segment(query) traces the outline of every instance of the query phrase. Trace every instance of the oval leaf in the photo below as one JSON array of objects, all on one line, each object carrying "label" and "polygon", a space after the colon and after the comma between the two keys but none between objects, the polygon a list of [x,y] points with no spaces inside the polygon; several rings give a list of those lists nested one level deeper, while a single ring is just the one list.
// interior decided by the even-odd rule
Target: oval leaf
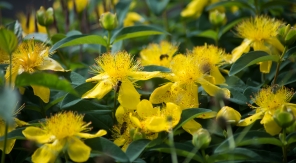
[{"label": "oval leaf", "polygon": [[143,152],[146,147],[150,142],[150,140],[146,139],[142,139],[134,141],[130,144],[129,145],[126,151],[126,155],[129,157],[130,161],[131,162],[132,162],[137,159],[142,152]]},{"label": "oval leaf", "polygon": [[52,89],[65,91],[71,93],[75,95],[77,95],[76,91],[72,88],[71,84],[66,80],[65,79],[61,79],[57,76],[56,75],[42,72],[37,72],[32,74],[24,72],[24,73],[21,74],[17,76],[15,83],[16,86],[20,87],[32,85],[35,85],[47,87]]},{"label": "oval leaf", "polygon": [[168,34],[170,33],[168,33],[162,29],[154,26],[150,26],[140,25],[139,26],[135,26],[125,27],[116,32],[112,37],[111,42],[114,43],[121,40],[137,37],[152,35]]},{"label": "oval leaf", "polygon": [[72,35],[74,36],[67,37],[61,40],[56,43],[51,47],[50,52],[52,52],[60,48],[71,46],[73,46],[83,44],[97,44],[105,46],[107,46],[106,40],[101,36],[97,35]]},{"label": "oval leaf", "polygon": [[240,57],[231,67],[229,72],[229,76],[235,75],[235,74],[239,72],[245,68],[260,62],[267,61],[277,61],[280,59],[279,56],[275,55],[270,55],[267,53],[263,51],[253,51],[248,53],[247,53]]},{"label": "oval leaf", "polygon": [[97,138],[89,139],[85,140],[85,142],[90,148],[91,146],[92,152],[101,153],[111,157],[115,159],[116,161],[121,162],[129,162],[129,159],[125,153],[117,146],[112,142],[105,138],[101,137]]},{"label": "oval leaf", "polygon": [[11,55],[13,51],[17,48],[18,42],[18,40],[16,36],[13,32],[9,30],[4,28],[0,28],[0,49],[4,50],[7,53]]},{"label": "oval leaf", "polygon": [[190,120],[191,120],[197,117],[198,116],[202,115],[203,113],[207,113],[212,112],[212,110],[200,108],[195,108],[191,109],[186,109],[182,111],[181,118],[177,126],[175,126],[174,131],[175,131],[179,128],[184,124]]}]

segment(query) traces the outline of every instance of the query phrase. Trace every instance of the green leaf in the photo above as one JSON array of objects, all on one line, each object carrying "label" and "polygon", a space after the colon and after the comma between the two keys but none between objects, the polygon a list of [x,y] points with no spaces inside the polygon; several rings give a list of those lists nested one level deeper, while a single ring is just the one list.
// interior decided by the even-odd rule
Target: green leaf
[{"label": "green leaf", "polygon": [[[188,155],[193,155],[192,160],[194,160],[200,162],[205,162],[199,153],[192,153],[193,145],[186,143],[175,143],[175,149],[178,156],[188,157]],[[171,154],[171,150],[170,146],[166,145],[159,145],[161,146],[157,146],[150,149],[149,150],[153,151],[157,151],[166,153]]]},{"label": "green leaf", "polygon": [[24,37],[24,40],[29,40],[33,39],[41,42],[47,43],[49,41],[48,38],[47,34],[41,33],[33,33],[29,34]]},{"label": "green leaf", "polygon": [[181,118],[178,124],[175,126],[174,131],[175,131],[179,128],[184,124],[190,120],[191,120],[197,117],[197,116],[201,116],[202,114],[212,112],[212,110],[200,108],[193,108],[191,109],[186,109],[182,111]]},{"label": "green leaf", "polygon": [[280,8],[286,5],[290,5],[295,4],[295,2],[286,0],[271,0],[273,1],[268,1],[265,3],[261,5],[261,9],[266,9],[277,8],[281,7]]},{"label": "green leaf", "polygon": [[54,44],[68,36],[64,35],[66,34],[60,33],[58,33],[54,35],[51,37],[51,41],[53,45]]},{"label": "green leaf", "polygon": [[24,73],[21,74],[17,76],[15,83],[16,86],[20,87],[33,85],[42,86],[57,90],[60,90],[71,93],[72,94],[77,95],[76,91],[72,88],[71,84],[66,80],[65,79],[61,79],[57,76],[56,75],[42,72],[37,72],[32,74],[24,72]]},{"label": "green leaf", "polygon": [[217,32],[213,30],[209,29],[209,30],[204,31],[198,34],[197,35],[197,36],[202,37],[210,38],[214,40],[218,39],[217,38]]},{"label": "green leaf", "polygon": [[73,46],[83,44],[97,44],[105,46],[107,46],[107,42],[106,41],[102,36],[96,35],[72,35],[74,36],[67,37],[57,42],[51,47],[50,52],[52,52],[60,48],[71,46]]},{"label": "green leaf", "polygon": [[227,24],[228,25],[223,26],[221,30],[220,30],[218,34],[218,38],[219,38],[228,31],[243,20],[246,18],[240,18],[238,19],[237,19],[233,21],[232,22]]},{"label": "green leaf", "polygon": [[283,60],[284,60],[290,57],[291,55],[295,55],[296,53],[296,46],[294,47],[293,47],[287,50],[287,51],[284,55]]},{"label": "green leaf", "polygon": [[4,50],[4,51],[10,55],[11,55],[13,51],[17,48],[18,42],[18,40],[16,36],[13,32],[9,30],[4,28],[0,28],[0,49]]},{"label": "green leaf", "polygon": [[229,72],[229,76],[235,75],[235,74],[239,72],[245,68],[260,62],[267,61],[276,61],[276,62],[280,59],[279,56],[275,55],[270,55],[267,53],[263,51],[254,51],[247,53],[240,57],[231,67]]},{"label": "green leaf", "polygon": [[[26,128],[24,127],[20,128],[18,128],[14,130],[13,130],[7,134],[7,139],[22,139],[24,140],[25,138],[22,133],[22,131]],[[0,137],[0,142],[3,142],[4,140],[4,136]]]},{"label": "green leaf", "polygon": [[64,96],[60,97],[52,101],[45,106],[44,109],[46,111],[52,107],[53,106],[57,104],[63,100],[64,98]]},{"label": "green leaf", "polygon": [[210,5],[206,7],[206,11],[208,11],[214,9],[218,7],[231,7],[236,6],[240,8],[243,8],[252,9],[250,10],[255,11],[255,8],[246,2],[241,0],[238,0],[234,1],[221,1]]},{"label": "green leaf", "polygon": [[17,20],[13,22],[8,24],[7,26],[6,24],[6,28],[12,31],[14,31],[14,33],[17,37],[18,39],[18,43],[22,42],[23,34],[23,30],[20,23],[19,24],[19,20],[18,22]]},{"label": "green leaf", "polygon": [[127,12],[129,11],[130,5],[132,1],[133,0],[125,0],[123,1],[118,1],[118,2],[115,7],[116,9],[116,13],[120,26],[122,25],[124,20],[126,17]]},{"label": "green leaf", "polygon": [[286,138],[287,141],[287,145],[291,144],[296,142],[296,132],[293,132],[289,134]]},{"label": "green leaf", "polygon": [[257,146],[263,144],[268,144],[275,145],[281,147],[282,145],[281,141],[273,137],[264,131],[248,131],[244,137],[242,139],[241,136],[242,133],[235,134],[233,137],[229,137],[228,139],[224,141],[215,149],[214,153],[219,153],[221,152],[230,150],[229,147],[229,141],[233,139],[234,139],[236,147],[253,145]]},{"label": "green leaf", "polygon": [[91,147],[93,153],[101,153],[108,156],[112,157],[117,162],[129,162],[129,159],[125,153],[117,146],[114,143],[103,137],[101,137],[97,138],[89,139],[85,140],[85,143],[90,147]]},{"label": "green leaf", "polygon": [[146,2],[150,10],[156,15],[161,15],[163,11],[166,7],[169,2],[169,0],[146,0]]},{"label": "green leaf", "polygon": [[161,66],[153,65],[147,65],[149,66],[144,66],[143,72],[144,71],[151,72],[158,71],[163,72],[167,72],[168,73],[172,71],[169,69],[169,68]]},{"label": "green leaf", "polygon": [[111,41],[113,43],[114,43],[121,40],[138,37],[153,35],[168,34],[170,34],[166,32],[166,31],[160,28],[154,26],[138,25],[140,26],[135,26],[125,27],[120,29],[112,36]]},{"label": "green leaf", "polygon": [[290,84],[296,82],[296,78],[295,74],[294,76],[295,72],[293,68],[292,70],[284,72],[281,72],[278,77],[277,80],[277,82],[276,83],[280,85],[285,85]]},{"label": "green leaf", "polygon": [[129,145],[126,151],[126,155],[129,157],[130,161],[131,162],[132,162],[137,159],[142,152],[143,152],[146,147],[150,142],[150,140],[144,139],[140,139],[135,141],[134,141],[130,144]]},{"label": "green leaf", "polygon": [[236,148],[232,150],[221,151],[223,152],[216,153],[210,156],[210,160],[212,160],[212,162],[226,161],[230,161],[247,160],[255,160],[257,161],[262,160],[261,156],[251,150],[242,148]]}]

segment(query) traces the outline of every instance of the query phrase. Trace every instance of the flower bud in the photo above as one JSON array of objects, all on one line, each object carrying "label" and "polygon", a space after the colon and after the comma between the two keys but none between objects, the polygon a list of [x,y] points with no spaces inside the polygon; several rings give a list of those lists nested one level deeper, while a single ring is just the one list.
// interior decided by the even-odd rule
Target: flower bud
[{"label": "flower bud", "polygon": [[136,140],[145,138],[145,135],[137,129],[131,129],[130,132],[129,132],[132,139],[133,140],[135,141]]},{"label": "flower bud", "polygon": [[51,25],[53,23],[54,19],[53,7],[52,9],[51,7],[46,10],[45,9],[42,5],[38,11],[37,11],[36,15],[38,23],[42,26],[46,26],[44,27]]},{"label": "flower bud", "polygon": [[286,45],[290,45],[294,43],[296,39],[296,29],[294,28],[292,28],[292,30],[291,28],[285,37],[285,43]]},{"label": "flower bud", "polygon": [[280,127],[285,128],[286,128],[292,125],[295,121],[294,115],[288,111],[287,111],[285,107],[279,110],[279,111],[275,113],[274,118],[275,121]]},{"label": "flower bud", "polygon": [[199,149],[204,149],[208,147],[211,141],[211,137],[209,132],[205,129],[201,128],[199,130],[193,133],[192,144]]},{"label": "flower bud", "polygon": [[235,125],[239,122],[241,118],[241,114],[239,112],[232,108],[227,106],[223,106],[225,107],[222,107],[220,111],[217,113],[216,120],[219,122],[220,119],[225,119],[226,123],[233,125]]},{"label": "flower bud", "polygon": [[294,123],[288,127],[287,126],[286,131],[287,133],[291,133],[296,131],[296,121],[294,121]]},{"label": "flower bud", "polygon": [[217,10],[213,11],[211,11],[209,17],[210,22],[214,25],[217,26],[221,26],[225,24],[226,24],[227,20],[225,13],[222,13]]},{"label": "flower bud", "polygon": [[99,20],[101,27],[102,27],[107,30],[109,30],[109,31],[114,29],[117,28],[118,24],[118,22],[116,14],[115,14],[108,12],[106,13],[105,13],[100,16],[100,20]]}]

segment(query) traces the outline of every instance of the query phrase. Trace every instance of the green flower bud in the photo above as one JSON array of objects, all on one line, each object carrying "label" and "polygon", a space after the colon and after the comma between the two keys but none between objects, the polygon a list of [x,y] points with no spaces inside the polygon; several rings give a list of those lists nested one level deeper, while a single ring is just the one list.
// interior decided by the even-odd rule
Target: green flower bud
[{"label": "green flower bud", "polygon": [[202,128],[197,131],[193,133],[192,144],[199,149],[204,149],[208,147],[211,141],[211,137],[209,132],[205,129]]},{"label": "green flower bud", "polygon": [[285,128],[286,128],[292,125],[295,121],[295,119],[293,113],[291,113],[284,108],[279,111],[275,113],[274,118],[275,121],[280,127]]},{"label": "green flower bud", "polygon": [[216,120],[219,122],[220,119],[224,119],[228,124],[235,125],[239,122],[241,118],[241,114],[239,112],[232,108],[227,106],[223,106],[225,107],[222,107],[220,111],[217,113]]},{"label": "green flower bud", "polygon": [[51,7],[46,10],[45,9],[42,5],[38,11],[37,11],[36,15],[38,23],[42,26],[46,26],[44,27],[51,25],[54,21],[54,12],[52,7],[51,9]]},{"label": "green flower bud", "polygon": [[292,30],[291,28],[285,37],[285,43],[286,45],[290,45],[294,43],[296,40],[296,29],[294,28],[292,28]]},{"label": "green flower bud", "polygon": [[213,11],[211,11],[209,17],[210,22],[214,25],[217,26],[221,26],[225,24],[226,24],[227,20],[225,13],[222,13],[217,10]]},{"label": "green flower bud", "polygon": [[99,20],[101,27],[102,27],[107,30],[109,30],[109,31],[114,29],[117,28],[118,24],[118,22],[116,14],[115,14],[108,12],[106,13],[105,13],[100,16],[100,20]]},{"label": "green flower bud", "polygon": [[145,138],[145,136],[142,132],[137,129],[131,129],[130,132],[129,132],[132,139],[132,140],[136,140]]},{"label": "green flower bud", "polygon": [[291,133],[296,131],[296,121],[294,121],[294,123],[288,127],[287,126],[286,131],[287,133]]}]

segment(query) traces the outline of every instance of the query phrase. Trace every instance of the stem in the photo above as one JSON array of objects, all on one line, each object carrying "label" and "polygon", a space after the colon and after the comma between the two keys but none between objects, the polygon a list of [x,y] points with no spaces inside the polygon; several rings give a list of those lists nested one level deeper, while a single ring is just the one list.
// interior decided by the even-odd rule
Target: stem
[{"label": "stem", "polygon": [[277,78],[279,73],[280,66],[281,64],[282,58],[286,52],[287,48],[285,47],[283,52],[281,56],[280,57],[279,61],[277,63],[276,72],[272,85],[275,85],[276,83]]},{"label": "stem", "polygon": [[1,163],[5,163],[5,154],[7,142],[7,138],[8,128],[8,124],[9,123],[5,122],[5,126],[4,139],[4,144],[2,153],[1,162]]},{"label": "stem", "polygon": [[205,151],[204,149],[201,150],[202,154],[202,155],[204,159],[205,163],[207,163],[207,161]]},{"label": "stem", "polygon": [[51,38],[51,36],[50,31],[48,26],[46,26],[46,30],[49,41]]},{"label": "stem", "polygon": [[198,150],[197,146],[196,148],[195,146],[194,148],[186,158],[184,162],[182,163],[189,163],[194,156],[195,154]]},{"label": "stem", "polygon": [[108,34],[107,43],[107,48],[106,46],[107,52],[110,52],[110,47],[111,43],[110,45],[111,36],[111,32],[112,31],[108,30]]},{"label": "stem", "polygon": [[[171,150],[171,153],[172,163],[178,163],[176,151],[174,145],[174,138],[173,131],[171,126],[169,134],[169,142]],[[170,120],[170,123],[172,127],[172,122]]]},{"label": "stem", "polygon": [[[283,163],[287,163],[287,150],[286,143],[284,142],[282,143],[284,144],[282,148],[283,154]],[[283,137],[283,141],[287,141],[286,140],[286,130],[287,129],[283,128],[283,133],[282,131]]]}]

